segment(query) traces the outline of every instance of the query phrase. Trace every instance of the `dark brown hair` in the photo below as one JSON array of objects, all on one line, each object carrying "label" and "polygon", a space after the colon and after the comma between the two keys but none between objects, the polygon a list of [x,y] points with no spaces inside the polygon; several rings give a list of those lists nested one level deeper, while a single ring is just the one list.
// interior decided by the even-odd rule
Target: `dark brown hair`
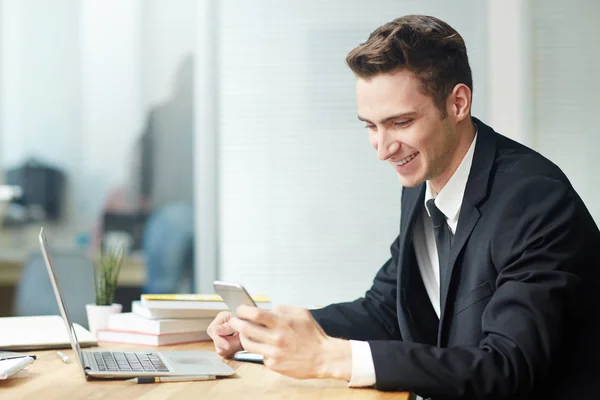
[{"label": "dark brown hair", "polygon": [[473,91],[472,76],[464,40],[450,25],[434,17],[419,15],[407,15],[385,24],[373,31],[366,42],[353,49],[345,60],[357,77],[368,78],[402,69],[412,71],[421,82],[423,92],[432,98],[443,119],[446,115],[445,101],[457,83],[463,83]]}]

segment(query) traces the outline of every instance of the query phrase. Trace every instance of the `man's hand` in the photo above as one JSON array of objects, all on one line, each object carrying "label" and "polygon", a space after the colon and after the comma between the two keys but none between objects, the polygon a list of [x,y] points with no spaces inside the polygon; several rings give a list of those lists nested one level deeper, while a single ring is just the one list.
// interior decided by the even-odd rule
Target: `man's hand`
[{"label": "man's hand", "polygon": [[317,378],[330,378],[350,380],[352,368],[351,348],[349,341],[328,337],[307,309],[295,307],[277,306],[271,311],[241,305],[237,310],[236,316],[229,321],[229,327],[239,333],[241,344],[246,351],[263,354],[265,366],[272,370],[285,375],[300,379]]},{"label": "man's hand", "polygon": [[216,352],[221,356],[227,358],[231,358],[236,352],[244,349],[241,344],[239,335],[230,325],[230,321],[232,317],[231,312],[225,311],[218,314],[208,327],[207,332],[213,341],[215,346]]}]

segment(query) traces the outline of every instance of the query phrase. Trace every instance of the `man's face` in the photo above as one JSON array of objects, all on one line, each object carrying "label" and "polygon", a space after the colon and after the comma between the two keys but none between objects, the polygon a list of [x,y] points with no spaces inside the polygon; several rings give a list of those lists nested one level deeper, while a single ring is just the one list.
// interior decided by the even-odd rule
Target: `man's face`
[{"label": "man's face", "polygon": [[458,145],[458,137],[455,126],[450,123],[448,118],[442,119],[439,111],[435,106],[433,99],[421,92],[419,80],[411,72],[401,70],[391,73],[378,75],[369,79],[357,78],[356,88],[359,119],[366,122],[370,142],[381,160],[387,161],[394,167],[403,186],[414,187],[427,180],[435,180],[444,174],[449,167]]}]

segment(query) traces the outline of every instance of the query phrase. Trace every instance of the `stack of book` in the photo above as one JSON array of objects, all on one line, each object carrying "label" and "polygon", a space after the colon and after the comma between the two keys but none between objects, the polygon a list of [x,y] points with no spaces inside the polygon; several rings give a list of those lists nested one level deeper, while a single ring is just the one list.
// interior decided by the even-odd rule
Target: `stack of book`
[{"label": "stack of book", "polygon": [[[207,295],[197,294],[143,294],[140,300],[132,302],[132,312],[110,315],[108,323],[108,328],[97,332],[97,341],[135,344],[153,346],[160,346],[210,340],[206,329],[219,312],[224,311],[228,309],[219,295],[211,294]],[[267,296],[252,296],[258,306],[265,309],[270,309],[271,303]]]}]

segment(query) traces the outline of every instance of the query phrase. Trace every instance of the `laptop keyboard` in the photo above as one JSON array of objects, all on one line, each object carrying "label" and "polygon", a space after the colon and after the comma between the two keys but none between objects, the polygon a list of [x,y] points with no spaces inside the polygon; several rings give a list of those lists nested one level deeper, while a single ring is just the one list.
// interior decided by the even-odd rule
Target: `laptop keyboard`
[{"label": "laptop keyboard", "polygon": [[168,372],[169,370],[157,355],[152,353],[140,352],[93,352],[94,357],[100,371],[120,371],[143,372]]}]

